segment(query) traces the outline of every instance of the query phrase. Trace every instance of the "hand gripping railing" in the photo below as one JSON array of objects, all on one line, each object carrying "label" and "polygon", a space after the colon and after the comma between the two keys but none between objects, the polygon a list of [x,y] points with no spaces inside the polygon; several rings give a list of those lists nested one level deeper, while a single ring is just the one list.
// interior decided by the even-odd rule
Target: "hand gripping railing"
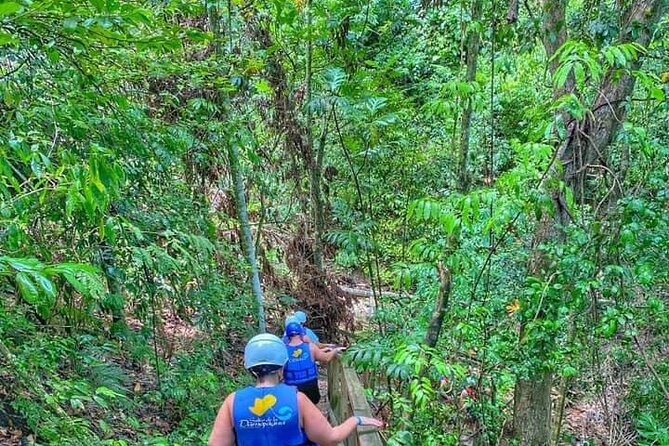
[{"label": "hand gripping railing", "polygon": [[[328,395],[332,420],[333,424],[338,424],[344,421],[350,416],[355,415],[373,417],[370,407],[365,396],[364,389],[355,370],[343,364],[339,359],[335,358],[328,363],[327,371],[328,383]],[[343,442],[343,446],[380,446],[384,444],[381,437],[376,428],[362,426],[358,426],[355,434],[350,436]]]}]

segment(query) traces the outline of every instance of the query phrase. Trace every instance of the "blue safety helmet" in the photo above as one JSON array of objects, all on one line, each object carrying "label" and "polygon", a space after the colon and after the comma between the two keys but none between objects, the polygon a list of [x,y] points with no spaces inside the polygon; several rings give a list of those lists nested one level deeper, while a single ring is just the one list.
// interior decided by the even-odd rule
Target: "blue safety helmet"
[{"label": "blue safety helmet", "polygon": [[294,315],[290,315],[290,316],[286,318],[285,323],[285,328],[287,328],[289,324],[294,323],[296,323],[302,326],[302,324]]},{"label": "blue safety helmet", "polygon": [[302,326],[299,323],[295,322],[291,322],[286,326],[285,333],[288,337],[296,335],[302,335],[304,331]]},{"label": "blue safety helmet", "polygon": [[247,344],[244,353],[244,367],[247,369],[262,365],[279,366],[283,367],[288,360],[287,350],[284,343],[275,335],[265,333],[254,336]]},{"label": "blue safety helmet", "polygon": [[306,313],[305,312],[300,310],[301,311],[296,311],[293,315],[294,318],[301,324],[302,324],[306,323],[307,319]]}]

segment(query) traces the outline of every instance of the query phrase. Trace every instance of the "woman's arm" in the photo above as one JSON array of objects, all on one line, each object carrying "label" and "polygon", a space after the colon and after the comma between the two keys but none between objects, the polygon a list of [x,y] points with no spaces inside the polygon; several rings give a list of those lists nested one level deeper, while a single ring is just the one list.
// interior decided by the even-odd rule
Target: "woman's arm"
[{"label": "woman's arm", "polygon": [[232,392],[225,400],[218,413],[214,424],[213,429],[208,441],[208,446],[235,446],[235,436],[233,428],[232,410],[234,395]]},{"label": "woman's arm", "polygon": [[372,418],[364,417],[351,417],[341,424],[335,427],[331,426],[318,407],[313,404],[304,394],[298,392],[298,407],[303,428],[309,440],[323,446],[335,446],[353,433],[358,424],[358,418],[361,421],[361,425],[383,427],[383,422]]},{"label": "woman's arm", "polygon": [[326,352],[326,351],[319,349],[314,343],[309,344],[311,354],[313,359],[320,362],[328,362],[332,360],[341,349],[342,348],[336,348]]}]

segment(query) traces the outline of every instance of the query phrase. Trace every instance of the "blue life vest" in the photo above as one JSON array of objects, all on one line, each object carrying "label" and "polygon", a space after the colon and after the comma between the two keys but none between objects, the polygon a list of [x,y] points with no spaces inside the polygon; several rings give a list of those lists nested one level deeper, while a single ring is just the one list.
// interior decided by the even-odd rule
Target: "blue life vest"
[{"label": "blue life vest", "polygon": [[297,385],[318,379],[318,372],[316,363],[312,358],[309,344],[304,342],[295,346],[287,345],[288,357],[288,361],[284,368],[284,380],[287,385]]},{"label": "blue life vest", "polygon": [[300,426],[298,408],[297,391],[295,387],[280,384],[273,387],[247,387],[235,393],[233,407],[233,422],[237,446],[299,446],[311,444]]}]

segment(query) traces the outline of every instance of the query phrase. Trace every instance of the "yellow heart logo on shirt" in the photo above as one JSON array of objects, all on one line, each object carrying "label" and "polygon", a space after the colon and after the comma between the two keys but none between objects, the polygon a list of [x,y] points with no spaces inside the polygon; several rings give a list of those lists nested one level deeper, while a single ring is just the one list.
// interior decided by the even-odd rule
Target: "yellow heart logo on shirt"
[{"label": "yellow heart logo on shirt", "polygon": [[302,354],[302,349],[296,349],[292,354],[294,358],[299,358]]},{"label": "yellow heart logo on shirt", "polygon": [[254,415],[259,416],[263,415],[271,408],[276,404],[277,399],[273,394],[269,394],[261,398],[255,398],[253,406],[249,407],[249,409]]}]

